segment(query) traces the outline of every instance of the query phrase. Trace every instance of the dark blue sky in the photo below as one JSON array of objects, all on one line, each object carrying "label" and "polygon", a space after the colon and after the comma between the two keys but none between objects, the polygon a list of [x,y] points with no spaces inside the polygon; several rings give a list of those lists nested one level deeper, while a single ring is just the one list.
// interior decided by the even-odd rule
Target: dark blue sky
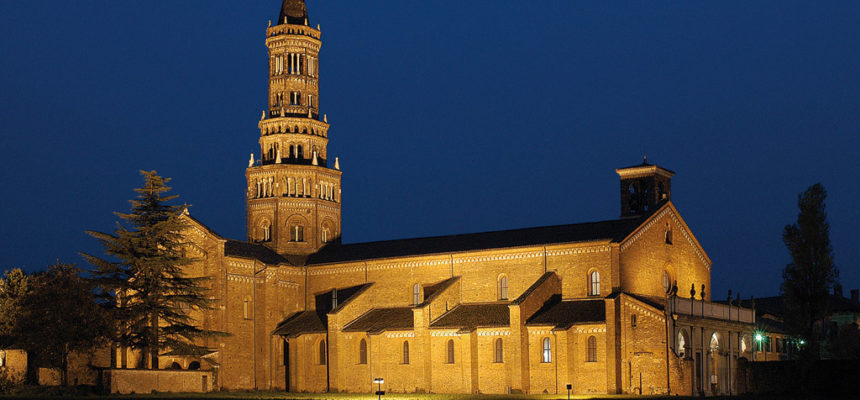
[{"label": "dark blue sky", "polygon": [[[322,26],[321,103],[331,125],[329,154],[340,157],[343,170],[343,230],[346,243],[612,219],[619,213],[617,168],[648,160],[676,171],[673,200],[713,260],[714,298],[724,298],[728,288],[759,296],[776,294],[788,255],[781,241],[782,228],[796,218],[796,195],[819,180],[827,187],[832,242],[846,289],[860,287],[856,239],[860,209],[853,201],[860,199],[860,73],[860,2],[757,1],[669,2],[478,1],[308,0],[312,24]],[[279,1],[142,1],[1,1],[0,6],[0,174],[3,184],[0,204],[0,268],[40,269],[57,259],[81,263],[78,251],[101,253],[98,244],[84,230],[110,230],[141,180],[138,169],[154,169],[172,178],[175,192],[192,205],[192,214],[226,237],[244,239],[244,171],[250,151],[259,153],[257,123],[266,101],[267,57],[264,42],[267,21],[278,17]]]}]

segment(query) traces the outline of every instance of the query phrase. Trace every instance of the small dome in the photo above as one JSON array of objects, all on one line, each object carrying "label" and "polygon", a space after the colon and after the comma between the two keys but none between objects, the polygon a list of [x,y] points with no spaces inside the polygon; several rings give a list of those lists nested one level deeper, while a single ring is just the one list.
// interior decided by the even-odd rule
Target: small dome
[{"label": "small dome", "polygon": [[308,16],[306,4],[304,0],[283,0],[283,2],[278,21],[278,24],[284,24],[286,19],[286,24],[307,25]]}]

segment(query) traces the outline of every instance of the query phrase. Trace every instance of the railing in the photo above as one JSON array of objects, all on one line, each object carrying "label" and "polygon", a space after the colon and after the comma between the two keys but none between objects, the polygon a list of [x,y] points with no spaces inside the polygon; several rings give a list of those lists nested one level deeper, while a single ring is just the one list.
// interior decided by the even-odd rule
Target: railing
[{"label": "railing", "polygon": [[673,297],[669,303],[671,312],[677,314],[703,317],[729,321],[735,321],[747,323],[755,323],[755,316],[752,309],[745,308],[723,304],[685,298]]}]

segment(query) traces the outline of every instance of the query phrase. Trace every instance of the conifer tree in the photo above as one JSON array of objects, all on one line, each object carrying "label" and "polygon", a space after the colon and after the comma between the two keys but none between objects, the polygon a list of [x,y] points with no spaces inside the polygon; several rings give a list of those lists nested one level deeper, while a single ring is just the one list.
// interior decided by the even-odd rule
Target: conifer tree
[{"label": "conifer tree", "polygon": [[793,261],[784,268],[781,289],[786,308],[786,324],[791,331],[806,342],[806,346],[800,351],[805,358],[816,359],[820,357],[819,349],[820,345],[819,330],[815,329],[816,324],[824,319],[828,313],[827,307],[830,290],[838,278],[838,270],[834,263],[833,251],[829,240],[829,227],[825,207],[826,189],[819,183],[810,187],[798,196],[799,213],[796,223],[785,227],[783,240],[791,255]]},{"label": "conifer tree", "polygon": [[117,342],[122,346],[141,350],[148,359],[147,368],[158,368],[158,355],[165,350],[188,355],[202,355],[210,350],[200,344],[200,339],[224,334],[199,328],[189,315],[188,310],[203,310],[212,308],[205,285],[206,277],[190,277],[182,270],[196,260],[185,256],[182,231],[188,226],[181,216],[188,206],[167,204],[178,195],[167,195],[170,178],[163,178],[154,171],[140,171],[145,181],[143,187],[136,189],[137,197],[131,201],[131,213],[115,213],[128,227],[119,222],[113,234],[90,231],[86,232],[102,242],[106,254],[114,260],[108,260],[86,254],[82,255],[95,267],[92,273],[102,298],[110,306],[117,331]]}]

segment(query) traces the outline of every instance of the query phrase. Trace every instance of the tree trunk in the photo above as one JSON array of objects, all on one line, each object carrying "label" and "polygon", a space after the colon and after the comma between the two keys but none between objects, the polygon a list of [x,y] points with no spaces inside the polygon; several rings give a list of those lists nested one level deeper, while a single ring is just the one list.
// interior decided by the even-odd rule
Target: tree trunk
[{"label": "tree trunk", "polygon": [[69,383],[68,374],[68,359],[69,353],[68,349],[64,349],[64,352],[62,356],[62,373],[61,378],[63,387],[68,387],[68,381]]},{"label": "tree trunk", "polygon": [[158,338],[158,318],[156,314],[152,313],[151,317],[150,326],[150,358],[151,360],[150,365],[150,369],[158,369],[158,355],[159,351]]}]

